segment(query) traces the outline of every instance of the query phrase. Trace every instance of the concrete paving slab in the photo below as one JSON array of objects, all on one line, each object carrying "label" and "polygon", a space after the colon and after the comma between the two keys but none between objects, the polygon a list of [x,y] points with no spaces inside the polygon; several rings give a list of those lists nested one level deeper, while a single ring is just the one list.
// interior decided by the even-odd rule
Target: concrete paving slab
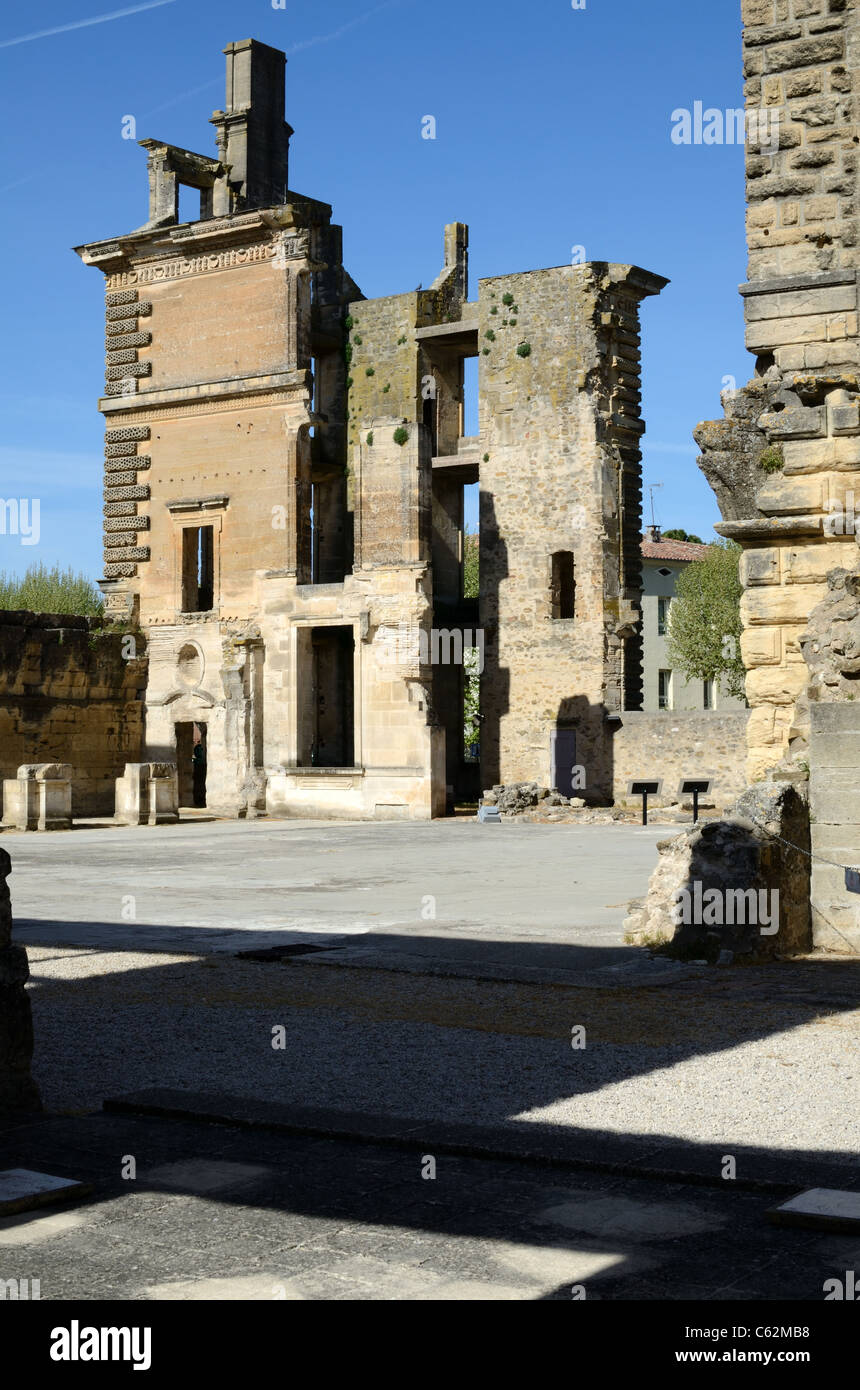
[{"label": "concrete paving slab", "polygon": [[843,1231],[849,1234],[860,1234],[860,1192],[823,1188],[807,1190],[770,1211],[767,1216],[776,1224],[802,1226],[811,1228]]},{"label": "concrete paving slab", "polygon": [[23,1168],[0,1170],[0,1216],[6,1216],[30,1210],[44,1205],[87,1195],[91,1189],[85,1183]]}]

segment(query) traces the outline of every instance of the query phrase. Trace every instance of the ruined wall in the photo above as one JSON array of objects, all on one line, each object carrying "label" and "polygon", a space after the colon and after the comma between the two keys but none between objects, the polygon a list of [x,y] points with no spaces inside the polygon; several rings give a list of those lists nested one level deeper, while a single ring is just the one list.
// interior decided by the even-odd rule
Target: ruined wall
[{"label": "ruined wall", "polygon": [[768,109],[779,113],[779,148],[763,150],[750,138],[747,149],[749,280],[741,289],[744,298],[747,348],[757,356],[757,380],[726,398],[726,421],[700,427],[695,434],[704,451],[702,469],[715,486],[725,522],[716,529],[745,547],[740,571],[744,585],[742,647],[750,706],[748,776],[754,780],[781,761],[792,740],[808,731],[796,707],[809,679],[800,644],[810,614],[826,593],[827,572],[837,567],[853,568],[858,560],[853,528],[829,520],[850,511],[860,460],[860,384],[858,380],[857,245],[858,69],[860,65],[860,19],[854,0],[745,0],[743,7],[747,110]]},{"label": "ruined wall", "polygon": [[[587,769],[589,792],[599,799],[612,795],[606,713],[639,703],[642,665],[637,641],[641,584],[639,439],[644,428],[640,417],[638,307],[643,296],[659,292],[666,281],[632,267],[593,263],[482,280],[479,297],[481,626],[485,629],[487,656],[481,687],[483,784],[531,781],[551,785],[551,731],[558,727],[577,730],[576,761]],[[573,552],[576,587],[573,617],[553,617],[551,558],[556,551]]]},{"label": "ruined wall", "polygon": [[29,974],[26,952],[22,946],[12,944],[12,921],[11,902],[7,879],[11,871],[11,860],[6,850],[0,848],[0,1114],[10,1111],[38,1109],[40,1104],[37,1089],[30,1076],[30,1064],[33,1047],[33,1035],[30,1004],[24,988]]},{"label": "ruined wall", "polygon": [[73,766],[72,798],[74,816],[112,816],[114,811],[114,779],[123,774],[126,763],[140,761],[143,735],[143,698],[147,667],[144,641],[136,634],[138,659],[123,658],[123,635],[98,630],[94,619],[7,611],[0,614],[0,779],[15,778],[18,766],[27,763],[67,763]]},{"label": "ruined wall", "polygon": [[[652,800],[655,805],[670,804],[679,800],[677,793],[682,778],[711,778],[714,782],[712,793],[702,797],[702,803],[711,803],[721,810],[733,803],[746,787],[745,762],[747,725],[750,713],[744,710],[727,712],[695,710],[657,713],[625,712],[613,723],[612,752],[613,791],[615,802],[628,802],[627,785],[632,779],[659,778],[664,782],[663,795]],[[641,798],[633,798],[630,804],[641,804]]]}]

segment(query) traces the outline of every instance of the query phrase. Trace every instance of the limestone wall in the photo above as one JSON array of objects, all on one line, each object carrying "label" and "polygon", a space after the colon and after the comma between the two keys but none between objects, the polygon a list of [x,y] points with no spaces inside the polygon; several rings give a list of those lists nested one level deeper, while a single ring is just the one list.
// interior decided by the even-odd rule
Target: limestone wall
[{"label": "limestone wall", "polygon": [[[827,595],[827,574],[837,567],[855,569],[858,560],[853,512],[860,471],[860,346],[857,305],[857,170],[860,15],[851,0],[743,0],[747,113],[755,113],[759,136],[748,133],[747,168],[749,279],[743,287],[747,347],[756,357],[756,379],[725,398],[726,420],[718,426],[700,426],[695,435],[705,451],[702,467],[716,489],[724,521],[717,529],[743,545],[742,647],[750,707],[747,774],[752,781],[780,762],[790,745],[809,733],[802,702],[809,676],[800,644],[812,611]],[[778,142],[762,142],[760,112],[778,120]]]},{"label": "limestone wall", "polygon": [[614,798],[617,803],[626,801],[629,780],[660,777],[664,785],[662,797],[654,799],[654,804],[668,804],[677,800],[677,791],[682,778],[707,777],[714,780],[713,793],[701,799],[723,809],[733,803],[746,787],[745,759],[748,710],[725,712],[716,711],[624,712],[618,722],[613,721],[612,766]]},{"label": "limestone wall", "polygon": [[21,612],[0,612],[0,778],[14,778],[18,767],[25,763],[63,762],[73,765],[73,815],[78,816],[112,816],[114,809],[114,780],[123,773],[126,762],[140,761],[143,731],[143,693],[147,679],[143,640],[136,636],[138,658],[129,660],[123,657],[123,634],[98,631],[92,619]]},{"label": "limestone wall", "polygon": [[811,902],[813,936],[816,946],[842,952],[860,948],[860,895],[847,891],[843,866],[860,867],[860,711],[855,703],[813,705],[811,713],[810,766],[810,797],[812,860]]},{"label": "limestone wall", "polygon": [[[586,767],[590,790],[601,799],[610,792],[605,715],[641,698],[641,662],[638,639],[641,580],[641,520],[639,352],[639,302],[665,285],[664,279],[633,267],[595,262],[482,280],[479,301],[481,470],[480,524],[481,624],[486,631],[487,659],[481,688],[483,784],[534,781],[551,784],[551,733],[557,728],[576,730],[576,762]],[[553,617],[551,570],[553,552],[572,552],[576,587],[573,617]]]}]

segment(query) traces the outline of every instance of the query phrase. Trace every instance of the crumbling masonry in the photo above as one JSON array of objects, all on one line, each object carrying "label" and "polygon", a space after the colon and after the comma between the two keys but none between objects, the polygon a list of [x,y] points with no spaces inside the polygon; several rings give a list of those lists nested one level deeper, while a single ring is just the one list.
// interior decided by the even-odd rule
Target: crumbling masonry
[{"label": "crumbling masonry", "polygon": [[[703,453],[700,464],[717,495],[724,521],[717,529],[742,545],[742,649],[751,714],[748,726],[748,777],[757,787],[736,808],[760,863],[756,874],[781,882],[784,900],[775,951],[808,947],[810,924],[815,944],[840,951],[860,945],[856,897],[846,891],[845,867],[860,864],[860,687],[860,584],[856,523],[860,469],[860,339],[858,335],[857,164],[859,151],[860,19],[855,0],[742,0],[747,111],[770,108],[779,112],[779,149],[747,148],[749,279],[743,286],[747,348],[756,355],[756,376],[741,390],[724,394],[725,419],[700,425],[695,433]],[[634,929],[665,929],[671,892],[701,859],[700,835],[670,850],[679,872],[661,866]],[[809,808],[802,811],[788,789],[793,782],[805,799],[809,772]]]},{"label": "crumbling masonry", "polygon": [[[456,222],[445,228],[445,265],[430,289],[366,301],[342,264],[342,236],[326,204],[288,190],[289,126],[283,121],[285,55],[254,40],[227,46],[227,106],[213,115],[218,156],[202,156],[148,138],[149,220],[134,232],[77,248],[106,278],[105,596],[110,614],[138,622],[146,635],[149,664],[144,759],[180,762],[180,801],[188,805],[192,739],[206,747],[206,804],[226,813],[427,819],[492,783],[531,780],[562,787],[574,763],[585,767],[589,799],[612,800],[610,713],[639,706],[640,466],[639,304],[667,281],[629,265],[590,263],[482,279],[475,301],[468,296],[468,228]],[[469,762],[463,744],[464,669],[458,651],[474,645],[483,631],[481,767]],[[463,487],[480,484],[481,603],[463,595]],[[479,359],[480,436],[465,438],[464,361]],[[178,195],[181,185],[200,190],[200,220],[178,223]]]}]

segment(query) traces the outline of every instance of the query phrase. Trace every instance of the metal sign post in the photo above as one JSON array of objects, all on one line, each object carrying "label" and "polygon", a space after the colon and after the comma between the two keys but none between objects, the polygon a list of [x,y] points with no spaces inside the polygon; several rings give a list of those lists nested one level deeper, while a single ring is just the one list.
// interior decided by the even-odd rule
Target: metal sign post
[{"label": "metal sign post", "polygon": [[628,796],[642,796],[642,826],[648,826],[648,795],[660,796],[662,787],[662,781],[658,779],[651,780],[633,779],[628,784]]},{"label": "metal sign post", "polygon": [[693,823],[697,824],[699,813],[699,796],[709,793],[712,789],[713,779],[701,778],[688,778],[681,781],[678,793],[679,799],[686,795],[692,795],[693,801]]}]

